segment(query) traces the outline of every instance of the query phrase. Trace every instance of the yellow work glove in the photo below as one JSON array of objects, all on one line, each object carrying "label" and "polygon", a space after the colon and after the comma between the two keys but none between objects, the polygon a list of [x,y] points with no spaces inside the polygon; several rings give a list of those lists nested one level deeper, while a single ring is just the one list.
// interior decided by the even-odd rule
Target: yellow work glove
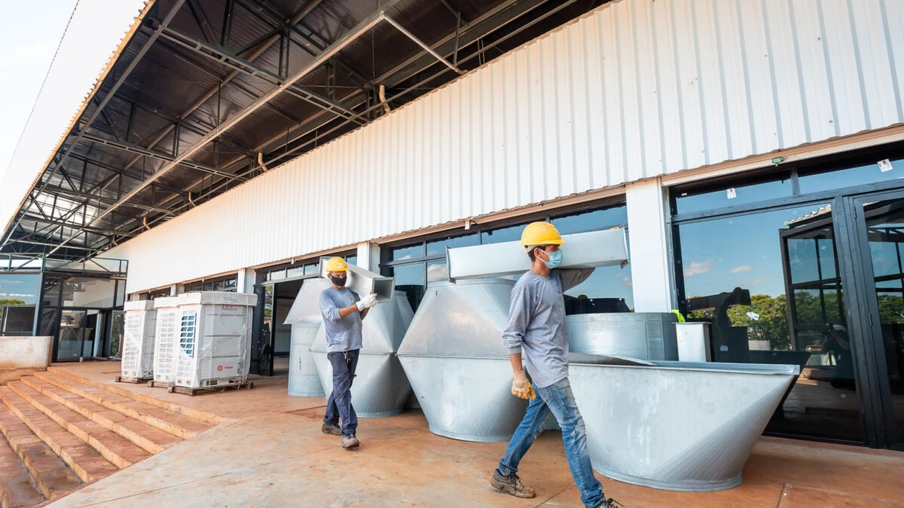
[{"label": "yellow work glove", "polygon": [[512,386],[511,393],[516,396],[523,399],[530,399],[535,400],[536,396],[531,384],[523,370],[514,372],[514,378]]}]

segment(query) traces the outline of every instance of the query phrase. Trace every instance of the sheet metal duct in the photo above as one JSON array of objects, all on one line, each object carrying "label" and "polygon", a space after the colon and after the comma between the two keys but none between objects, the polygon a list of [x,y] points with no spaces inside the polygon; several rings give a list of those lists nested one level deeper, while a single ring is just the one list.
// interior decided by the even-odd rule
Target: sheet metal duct
[{"label": "sheet metal duct", "polygon": [[647,360],[678,360],[676,323],[678,318],[672,313],[613,313],[611,314],[584,314],[567,316],[566,321],[569,347],[572,352],[600,355],[626,357]]},{"label": "sheet metal duct", "polygon": [[680,362],[653,362],[656,366],[622,366],[601,364],[588,355],[575,355],[570,366],[571,384],[587,430],[588,447],[594,469],[605,476],[628,483],[665,490],[690,491],[711,491],[728,489],[740,485],[743,466],[792,380],[799,372],[799,366],[784,365],[690,363]]},{"label": "sheet metal duct", "polygon": [[314,362],[310,349],[315,339],[323,326],[323,319],[320,312],[319,299],[320,293],[331,285],[325,278],[305,280],[290,310],[285,323],[292,325],[290,351],[290,359],[288,385],[288,395],[299,396],[324,397],[324,392]]},{"label": "sheet metal duct", "polygon": [[527,402],[510,394],[512,376],[508,352],[501,339],[507,318],[513,281],[499,279],[431,283],[397,354],[428,421],[430,431],[438,435],[467,441],[488,442],[508,441],[525,413]]},{"label": "sheet metal duct", "polygon": [[[395,280],[391,277],[383,276],[348,263],[348,280],[345,286],[358,294],[362,298],[371,293],[376,293],[379,302],[388,301],[392,299],[395,292]],[[326,269],[326,261],[330,258],[322,257],[320,263],[321,270],[320,274],[325,280],[328,279]]]},{"label": "sheet metal duct", "polygon": [[[359,418],[391,416],[402,412],[411,393],[411,387],[395,353],[398,349],[412,320],[414,314],[404,293],[399,290],[391,301],[379,303],[371,309],[363,323],[363,348],[360,354],[354,382],[351,390],[353,403]],[[325,328],[321,326],[311,347],[311,353],[324,394],[328,397],[332,390],[332,368],[327,358]]]},{"label": "sheet metal duct", "polygon": [[[520,274],[530,270],[531,263],[519,241],[491,244],[447,249],[447,259],[450,280],[457,280],[490,276]],[[563,257],[561,268],[585,268],[627,264],[628,255],[625,231],[620,229],[563,235],[567,245],[562,249]]]}]

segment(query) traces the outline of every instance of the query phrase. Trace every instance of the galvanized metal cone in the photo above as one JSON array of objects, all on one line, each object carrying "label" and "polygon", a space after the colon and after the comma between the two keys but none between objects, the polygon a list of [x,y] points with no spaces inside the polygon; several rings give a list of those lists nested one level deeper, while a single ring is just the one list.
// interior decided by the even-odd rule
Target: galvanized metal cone
[{"label": "galvanized metal cone", "polygon": [[508,352],[502,341],[502,333],[508,314],[511,291],[514,282],[501,279],[483,279],[430,285],[399,350],[399,358],[428,421],[431,432],[443,436],[467,441],[492,442],[509,440],[525,412],[527,402],[510,394],[512,376]]}]

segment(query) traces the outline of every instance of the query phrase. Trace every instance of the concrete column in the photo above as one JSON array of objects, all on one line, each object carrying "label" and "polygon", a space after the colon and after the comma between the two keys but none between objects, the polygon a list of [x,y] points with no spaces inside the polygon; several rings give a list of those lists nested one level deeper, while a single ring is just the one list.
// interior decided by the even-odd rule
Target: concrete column
[{"label": "concrete column", "polygon": [[237,271],[237,293],[251,293],[254,291],[254,287],[256,280],[256,270],[250,268]]},{"label": "concrete column", "polygon": [[677,307],[677,296],[675,291],[669,229],[667,189],[662,187],[660,180],[656,178],[627,185],[627,204],[630,250],[630,260],[635,312],[668,312]]},{"label": "concrete column", "polygon": [[173,284],[170,288],[170,296],[177,296],[179,292],[179,285],[177,284]]},{"label": "concrete column", "polygon": [[380,255],[380,247],[378,244],[365,242],[357,245],[357,258],[358,256],[357,266],[375,273],[379,273]]}]

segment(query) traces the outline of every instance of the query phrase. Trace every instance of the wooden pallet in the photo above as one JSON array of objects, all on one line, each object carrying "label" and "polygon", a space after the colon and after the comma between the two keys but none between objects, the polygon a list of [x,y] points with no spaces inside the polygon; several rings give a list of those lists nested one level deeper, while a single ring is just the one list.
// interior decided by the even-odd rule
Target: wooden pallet
[{"label": "wooden pallet", "polygon": [[170,383],[161,381],[156,381],[151,380],[147,382],[147,387],[168,388],[172,385]]},{"label": "wooden pallet", "polygon": [[249,383],[226,385],[197,388],[193,388],[178,386],[168,386],[166,390],[170,393],[177,393],[191,396],[237,390],[246,389],[253,389],[253,382]]},{"label": "wooden pallet", "polygon": [[151,380],[153,378],[132,378],[117,376],[115,380],[116,382],[136,384],[144,383]]}]

